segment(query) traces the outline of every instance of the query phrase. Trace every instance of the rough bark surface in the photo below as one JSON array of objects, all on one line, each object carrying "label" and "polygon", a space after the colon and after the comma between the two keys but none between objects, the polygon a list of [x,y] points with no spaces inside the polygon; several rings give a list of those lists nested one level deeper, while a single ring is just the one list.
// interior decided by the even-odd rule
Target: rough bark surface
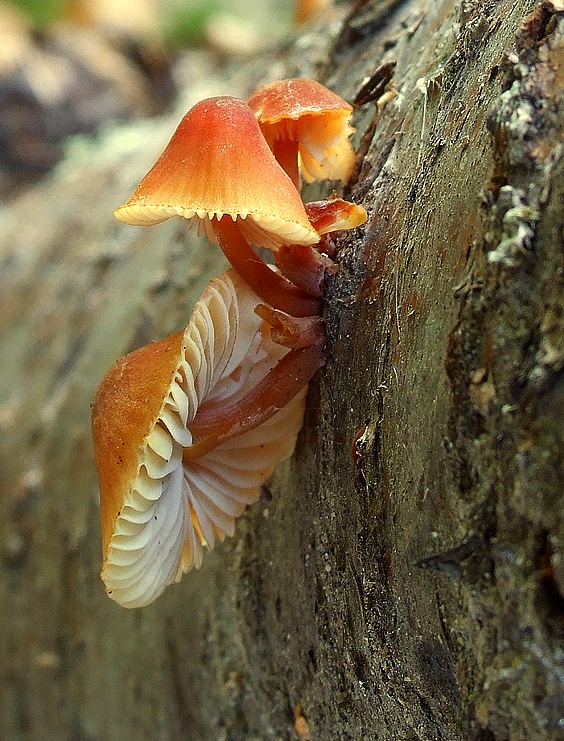
[{"label": "rough bark surface", "polygon": [[[1,369],[0,628],[0,737],[17,739],[303,739],[343,739],[473,739],[483,741],[562,738],[564,731],[564,421],[564,18],[556,3],[527,0],[374,1],[358,3],[327,48],[327,28],[303,36],[289,53],[308,49],[307,64],[272,62],[270,77],[316,73],[348,100],[382,63],[395,61],[396,96],[381,109],[369,102],[355,111],[359,163],[346,195],[368,207],[367,226],[340,241],[339,270],[330,280],[327,315],[332,357],[310,390],[307,418],[294,459],[274,474],[271,500],[251,508],[234,539],[206,558],[203,567],[146,609],[126,612],[105,597],[99,577],[100,555],[97,492],[89,432],[89,404],[101,376],[118,355],[181,327],[209,276],[222,270],[220,256],[175,221],[147,230],[128,229],[110,216],[154,159],[177,119],[119,130],[77,154],[46,182],[5,209],[0,229],[2,365]],[[252,71],[228,91],[244,95],[259,80]]]}]

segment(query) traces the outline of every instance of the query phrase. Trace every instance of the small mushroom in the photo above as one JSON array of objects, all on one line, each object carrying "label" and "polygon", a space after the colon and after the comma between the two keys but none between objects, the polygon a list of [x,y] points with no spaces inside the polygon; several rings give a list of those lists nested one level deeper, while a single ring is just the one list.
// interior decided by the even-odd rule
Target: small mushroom
[{"label": "small mushroom", "polygon": [[298,192],[271,152],[249,107],[242,101],[232,97],[217,97],[198,102],[185,116],[158,160],[126,203],[114,212],[118,219],[132,225],[150,225],[159,223],[173,216],[199,220],[211,241],[217,241],[235,270],[266,303],[294,316],[309,316],[321,313],[321,301],[294,285],[280,274],[275,272],[255,253],[250,244],[275,250],[285,244],[315,244],[321,239],[310,223]]},{"label": "small mushroom", "polygon": [[283,245],[276,253],[276,265],[290,281],[311,295],[320,297],[324,296],[325,272],[333,266],[333,259],[336,255],[336,248],[330,236],[335,232],[356,228],[367,221],[367,212],[362,206],[346,201],[333,194],[328,200],[305,203],[305,207],[311,224],[321,236],[321,241],[314,247],[307,245]]},{"label": "small mushroom", "polygon": [[294,20],[297,25],[303,25],[309,21],[327,7],[331,5],[332,0],[296,0],[294,7]]},{"label": "small mushroom", "polygon": [[275,156],[299,189],[300,185],[299,170],[307,182],[326,179],[347,181],[354,166],[355,154],[349,139],[354,130],[349,123],[352,115],[352,106],[318,82],[305,78],[294,78],[269,83],[257,89],[247,102],[257,118],[261,129]]},{"label": "small mushroom", "polygon": [[319,234],[323,235],[337,231],[353,229],[365,223],[367,219],[367,212],[363,207],[351,202],[346,201],[338,197],[333,193],[329,199],[307,203],[305,206],[310,222]]},{"label": "small mushroom", "polygon": [[[150,603],[186,572],[201,565],[204,545],[213,550],[215,541],[234,534],[235,518],[260,497],[260,487],[277,463],[291,455],[303,418],[307,378],[282,407],[276,407],[276,388],[273,392],[275,409],[251,419],[233,416],[233,410],[258,407],[252,396],[259,387],[260,402],[267,406],[272,402],[265,389],[285,380],[277,377],[278,367],[302,351],[288,350],[273,342],[254,310],[259,299],[233,270],[212,280],[193,311],[186,329],[138,350],[119,360],[102,381],[93,405],[93,436],[100,487],[104,563],[101,574],[109,596],[124,607],[139,607]],[[202,409],[210,424],[197,424]],[[225,430],[224,418],[228,418],[231,429]]]}]

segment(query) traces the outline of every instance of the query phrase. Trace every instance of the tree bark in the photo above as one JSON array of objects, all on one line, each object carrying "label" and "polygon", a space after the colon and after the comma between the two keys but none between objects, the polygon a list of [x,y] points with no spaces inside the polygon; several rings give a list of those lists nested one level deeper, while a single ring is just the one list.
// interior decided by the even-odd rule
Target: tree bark
[{"label": "tree bark", "polygon": [[[359,160],[345,194],[369,210],[368,224],[339,240],[338,272],[330,278],[327,305],[330,359],[310,388],[306,421],[293,460],[277,470],[269,486],[272,496],[241,517],[235,538],[206,556],[204,565],[143,610],[124,611],[105,597],[100,579],[99,511],[89,429],[89,403],[104,372],[119,355],[181,327],[209,277],[222,271],[220,255],[177,220],[146,230],[127,228],[112,220],[111,210],[125,200],[179,120],[134,125],[76,152],[50,179],[6,208],[0,233],[2,366],[0,373],[0,545],[3,549],[0,573],[0,737],[10,739],[308,739],[468,739],[484,741],[561,738],[564,725],[564,291],[564,21],[559,0],[374,1],[357,3],[332,40],[326,26],[299,38],[284,63],[272,63],[270,76],[312,74],[349,100],[381,65],[395,60],[395,96],[384,106],[369,101],[354,112]],[[228,92],[245,96],[259,80],[253,67]]]}]

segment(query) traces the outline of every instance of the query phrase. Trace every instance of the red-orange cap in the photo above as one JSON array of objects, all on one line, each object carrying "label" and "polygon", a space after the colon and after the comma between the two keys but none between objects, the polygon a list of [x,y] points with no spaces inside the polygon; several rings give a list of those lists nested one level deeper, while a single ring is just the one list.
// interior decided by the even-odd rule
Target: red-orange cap
[{"label": "red-orange cap", "polygon": [[363,207],[332,195],[329,199],[321,201],[311,202],[304,204],[310,221],[318,233],[322,235],[341,230],[347,230],[355,228],[366,222],[367,218],[367,212]]},{"label": "red-orange cap", "polygon": [[154,429],[182,358],[184,332],[182,331],[139,349],[117,361],[104,378],[96,394],[92,409],[92,421],[95,456],[99,480],[101,505],[103,550],[104,554],[114,530],[116,519],[124,503],[125,496],[130,490],[144,460],[146,439]]},{"label": "red-orange cap", "polygon": [[[174,216],[207,220],[226,216],[240,220],[243,230],[253,234],[255,244],[261,245],[261,233],[268,246],[293,243],[314,244],[320,239],[309,222],[298,191],[274,158],[249,107],[241,100],[231,97],[217,97],[200,101],[186,114],[161,155],[127,202],[114,212],[118,219],[132,225],[152,225]],[[245,230],[246,220],[251,222]]]},{"label": "red-orange cap", "polygon": [[261,87],[249,98],[248,103],[258,120],[262,131],[271,146],[279,139],[290,139],[298,142],[299,150],[300,168],[306,181],[327,179],[334,180],[347,180],[352,170],[355,154],[348,137],[355,131],[349,124],[352,113],[352,106],[320,83],[306,78],[293,78],[269,83]]}]

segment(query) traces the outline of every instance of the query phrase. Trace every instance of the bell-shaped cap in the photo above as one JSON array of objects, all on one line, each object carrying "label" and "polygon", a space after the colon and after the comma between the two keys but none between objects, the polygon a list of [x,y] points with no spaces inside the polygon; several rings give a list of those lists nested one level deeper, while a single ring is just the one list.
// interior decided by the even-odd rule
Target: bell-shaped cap
[{"label": "bell-shaped cap", "polygon": [[318,82],[305,78],[292,78],[269,83],[259,87],[247,102],[257,118],[262,131],[273,150],[278,140],[290,140],[298,142],[299,164],[302,175],[307,182],[326,179],[347,181],[354,166],[355,154],[349,139],[354,130],[349,123],[352,115],[352,106]]},{"label": "bell-shaped cap", "polygon": [[[249,107],[239,99],[227,96],[207,99],[199,102],[186,114],[163,152],[127,202],[114,212],[118,219],[132,225],[149,225],[159,223],[173,216],[200,219],[204,221],[229,217],[239,222],[243,234],[255,245],[275,248],[283,244],[313,244],[319,241],[319,237],[309,222],[298,192],[271,152]],[[213,239],[209,225],[205,223],[206,233]]]},{"label": "bell-shaped cap", "polygon": [[292,454],[303,419],[306,387],[291,402],[258,427],[227,440],[200,457],[183,461],[183,449],[193,444],[189,426],[201,404],[230,405],[246,395],[287,352],[261,329],[261,319],[253,312],[260,300],[232,270],[212,280],[193,311],[187,329],[133,352],[115,364],[101,383],[93,405],[93,437],[100,487],[103,552],[102,578],[110,597],[125,607],[140,607],[153,601],[168,585],[180,579],[182,574],[201,565],[204,545],[213,550],[215,540],[234,534],[235,520],[260,495],[260,487],[276,464]]}]

